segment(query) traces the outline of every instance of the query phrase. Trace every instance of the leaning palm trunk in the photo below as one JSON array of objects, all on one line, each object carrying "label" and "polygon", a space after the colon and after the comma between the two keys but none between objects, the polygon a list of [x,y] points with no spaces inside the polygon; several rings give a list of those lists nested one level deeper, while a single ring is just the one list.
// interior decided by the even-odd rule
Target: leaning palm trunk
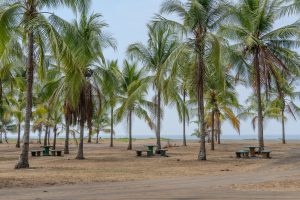
[{"label": "leaning palm trunk", "polygon": [[114,109],[112,105],[111,108],[111,126],[110,141],[110,147],[113,147],[113,138],[114,128],[113,130],[114,126],[113,128],[114,124],[114,120],[113,117]]},{"label": "leaning palm trunk", "polygon": [[84,158],[83,149],[83,145],[84,129],[84,121],[82,120],[80,120],[80,139],[78,147],[78,151],[77,154],[76,159],[81,160],[85,159]]},{"label": "leaning palm trunk", "polygon": [[262,150],[264,148],[264,144],[263,129],[263,119],[262,110],[261,93],[261,81],[259,65],[259,50],[257,47],[255,54],[254,60],[256,80],[256,87],[258,110],[258,138],[259,146]]},{"label": "leaning palm trunk", "polygon": [[20,131],[21,127],[21,125],[22,124],[18,123],[18,134],[17,139],[16,148],[20,148],[20,135],[21,129]]},{"label": "leaning palm trunk", "polygon": [[[205,128],[204,109],[204,74],[205,70],[204,57],[204,47],[197,45],[201,52],[198,53],[197,73],[197,81],[198,109],[199,126],[200,138],[201,139],[200,144],[200,149],[198,157],[198,160],[206,160],[206,156],[205,137],[206,139]],[[203,40],[201,38],[198,42],[198,44],[201,44]]]},{"label": "leaning palm trunk", "polygon": [[70,123],[68,119],[66,119],[66,135],[64,149],[64,154],[69,154],[69,129]]},{"label": "leaning palm trunk", "polygon": [[186,96],[186,92],[184,89],[183,96],[183,101],[184,105],[183,112],[183,146],[187,146],[186,139],[186,126],[185,111],[185,106],[186,98],[185,100]]},{"label": "leaning palm trunk", "polygon": [[[25,124],[22,148],[18,163],[17,163],[15,167],[16,169],[25,168],[29,168],[28,154],[29,150],[30,128],[30,121],[32,109],[32,101],[33,95],[32,91],[34,78],[33,76],[34,72],[34,35],[32,31],[28,35],[28,56],[27,77],[27,81],[26,102]],[[32,16],[35,12],[36,9],[34,7],[35,4],[34,1],[29,1],[27,2],[30,7],[29,18],[32,18]]]},{"label": "leaning palm trunk", "polygon": [[129,130],[129,142],[127,150],[132,150],[132,111],[130,111],[128,116]]},{"label": "leaning palm trunk", "polygon": [[162,130],[160,130],[161,126],[161,92],[159,89],[158,93],[157,102],[157,126],[156,133],[157,145],[157,149],[161,149],[160,131]]},{"label": "leaning palm trunk", "polygon": [[286,144],[285,133],[285,121],[284,110],[282,110],[281,113],[282,127],[282,144]]},{"label": "leaning palm trunk", "polygon": [[212,117],[211,115],[212,119],[211,136],[211,150],[215,150],[214,144],[215,138],[214,129],[215,131],[215,118],[214,120],[215,116],[215,110],[212,111]]}]

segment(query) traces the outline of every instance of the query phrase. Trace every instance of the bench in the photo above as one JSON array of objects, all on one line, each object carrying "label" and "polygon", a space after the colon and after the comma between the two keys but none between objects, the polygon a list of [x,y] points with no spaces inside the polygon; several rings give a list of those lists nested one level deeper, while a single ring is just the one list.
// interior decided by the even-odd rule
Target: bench
[{"label": "bench", "polygon": [[259,153],[262,155],[262,158],[271,158],[270,155],[270,153],[273,151],[264,150]]},{"label": "bench", "polygon": [[248,158],[249,156],[249,151],[245,150],[240,150],[236,152],[236,157],[239,158],[243,158],[241,157]]},{"label": "bench", "polygon": [[142,156],[142,152],[147,152],[147,157],[151,157],[152,155],[152,151],[148,150],[136,150],[136,153],[138,157],[141,157]]},{"label": "bench", "polygon": [[31,150],[31,153],[32,157],[40,157],[41,155],[42,150]]},{"label": "bench", "polygon": [[167,156],[166,153],[168,150],[164,149],[160,149],[158,150],[160,155],[163,156]]},{"label": "bench", "polygon": [[52,156],[62,156],[62,150],[50,150]]}]

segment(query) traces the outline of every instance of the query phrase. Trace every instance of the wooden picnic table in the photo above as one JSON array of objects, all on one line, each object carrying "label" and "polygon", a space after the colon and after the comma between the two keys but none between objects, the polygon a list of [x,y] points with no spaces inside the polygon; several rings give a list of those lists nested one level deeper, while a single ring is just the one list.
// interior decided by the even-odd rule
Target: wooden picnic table
[{"label": "wooden picnic table", "polygon": [[42,146],[40,147],[44,149],[43,154],[43,156],[49,156],[50,154],[50,148],[54,147],[53,146],[45,145],[47,146]]},{"label": "wooden picnic table", "polygon": [[151,150],[151,155],[153,156],[154,155],[153,151],[154,153],[154,147],[156,147],[156,145],[146,144],[145,146],[147,147],[150,152]]}]

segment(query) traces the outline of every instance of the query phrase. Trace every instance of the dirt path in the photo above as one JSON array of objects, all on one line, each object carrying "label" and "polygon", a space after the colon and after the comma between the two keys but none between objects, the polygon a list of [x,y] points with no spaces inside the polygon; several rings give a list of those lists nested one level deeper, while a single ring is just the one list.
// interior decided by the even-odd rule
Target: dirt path
[{"label": "dirt path", "polygon": [[83,199],[87,200],[104,199],[299,199],[300,192],[292,192],[254,191],[238,191],[229,188],[233,184],[247,184],[260,183],[270,181],[286,179],[292,179],[300,171],[290,171],[285,173],[267,174],[265,170],[262,171],[248,174],[232,174],[230,171],[227,175],[217,176],[185,177],[183,178],[168,179],[145,181],[137,181],[113,183],[100,183],[89,185],[81,185],[44,187],[32,189],[4,189],[0,190],[0,199],[7,200],[54,200],[79,200]]}]

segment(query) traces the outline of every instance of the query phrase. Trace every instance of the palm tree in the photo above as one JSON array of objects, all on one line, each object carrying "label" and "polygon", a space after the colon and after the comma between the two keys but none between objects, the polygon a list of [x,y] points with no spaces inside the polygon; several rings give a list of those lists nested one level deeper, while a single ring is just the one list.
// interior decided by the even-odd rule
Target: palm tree
[{"label": "palm tree", "polygon": [[125,60],[124,63],[124,68],[122,72],[121,87],[120,106],[116,112],[117,118],[119,121],[126,116],[127,118],[129,138],[128,150],[132,150],[132,122],[133,114],[137,115],[136,116],[145,120],[151,129],[153,129],[154,125],[146,109],[151,111],[155,110],[155,105],[151,102],[146,100],[145,98],[147,94],[147,90],[149,83],[150,78],[145,76],[145,69],[143,68],[139,70],[137,68],[137,64],[131,64]]},{"label": "palm tree", "polygon": [[222,35],[236,43],[230,47],[234,50],[228,52],[233,53],[231,62],[235,66],[239,76],[245,77],[248,73],[248,80],[254,88],[257,99],[258,137],[259,146],[263,148],[264,144],[263,127],[262,88],[263,86],[267,95],[266,98],[268,101],[268,91],[272,82],[279,82],[278,73],[281,71],[296,71],[295,68],[298,68],[300,62],[298,54],[291,48],[298,47],[300,43],[295,38],[300,36],[299,31],[300,25],[299,21],[289,25],[274,29],[275,22],[283,16],[282,11],[285,1],[277,0],[244,0],[232,7],[230,11],[231,17],[228,24],[222,26],[221,31]]},{"label": "palm tree", "polygon": [[178,0],[166,0],[161,7],[161,13],[176,13],[182,20],[182,24],[160,17],[159,21],[163,22],[162,25],[164,26],[168,25],[177,28],[183,32],[187,33],[188,39],[185,45],[190,48],[191,52],[195,55],[197,60],[194,72],[195,94],[198,106],[199,132],[201,136],[200,151],[199,150],[198,160],[206,160],[205,136],[204,101],[205,70],[208,65],[208,60],[205,59],[210,55],[216,59],[209,59],[214,62],[213,67],[218,67],[219,63],[218,54],[212,53],[214,48],[218,48],[218,41],[213,32],[221,23],[227,10],[227,4],[223,3],[223,1],[213,0],[188,0],[185,4]]},{"label": "palm tree", "polygon": [[296,120],[296,115],[300,115],[300,106],[299,108],[294,101],[300,97],[300,93],[299,92],[295,92],[295,89],[293,84],[295,80],[293,77],[289,83],[285,80],[289,80],[287,79],[281,80],[280,82],[281,84],[277,86],[276,90],[273,95],[275,98],[273,102],[274,102],[275,106],[279,107],[281,111],[280,114],[282,129],[282,143],[284,144],[286,143],[285,130],[285,123],[286,119],[285,114],[286,113],[290,115]]},{"label": "palm tree", "polygon": [[62,68],[64,76],[55,82],[57,88],[54,93],[56,101],[62,96],[64,96],[65,102],[64,107],[66,118],[66,123],[73,122],[71,123],[76,124],[78,120],[80,127],[80,137],[77,156],[76,159],[84,159],[83,152],[83,147],[84,127],[86,122],[88,128],[92,129],[92,118],[95,104],[101,104],[102,95],[99,85],[99,78],[97,72],[99,68],[95,64],[100,62],[104,62],[104,58],[102,50],[105,47],[111,46],[115,48],[114,40],[107,34],[103,33],[102,29],[108,25],[100,20],[101,16],[100,14],[96,14],[88,15],[87,10],[84,10],[79,21],[75,20],[71,26],[67,25],[64,21],[60,20],[60,25],[63,31],[64,41],[66,45],[65,54],[61,59],[63,66]]},{"label": "palm tree", "polygon": [[111,133],[110,126],[110,118],[109,118],[107,113],[105,112],[95,113],[93,120],[93,126],[95,130],[96,136],[96,144],[100,143],[99,142],[99,138],[100,132],[109,133]]},{"label": "palm tree", "polygon": [[118,101],[117,94],[118,96],[120,83],[119,79],[121,75],[121,72],[119,71],[117,59],[113,61],[107,61],[99,68],[94,72],[97,73],[100,80],[99,81],[102,93],[105,101],[104,104],[107,104],[110,109],[110,147],[114,146],[113,142],[114,130],[114,110]]},{"label": "palm tree", "polygon": [[[15,167],[16,169],[29,167],[28,157],[30,128],[30,120],[32,109],[32,88],[33,84],[35,63],[44,63],[39,61],[34,59],[38,57],[40,61],[43,59],[43,53],[46,47],[56,46],[55,50],[60,49],[56,44],[61,44],[57,40],[57,36],[53,24],[48,23],[47,17],[43,14],[45,9],[57,7],[62,5],[66,5],[75,9],[85,7],[90,3],[90,0],[85,1],[77,0],[46,0],[42,1],[32,0],[16,0],[12,1],[8,0],[3,0],[0,5],[0,35],[1,33],[0,40],[1,46],[0,52],[2,52],[4,47],[5,47],[11,36],[20,31],[27,44],[27,53],[28,51],[27,60],[28,60],[27,67],[27,74],[26,78],[27,82],[26,101],[25,127],[24,130],[23,143],[20,158]],[[53,19],[58,18],[53,13],[48,17]],[[36,56],[34,49],[38,49]]]},{"label": "palm tree", "polygon": [[20,148],[20,144],[21,130],[21,125],[24,120],[24,117],[23,112],[25,108],[25,103],[23,99],[23,94],[20,92],[18,99],[12,98],[10,100],[10,106],[11,112],[15,119],[17,123],[17,138],[16,147],[19,148]]},{"label": "palm tree", "polygon": [[156,105],[157,103],[156,116],[156,130],[157,148],[161,150],[161,142],[160,138],[161,132],[161,122],[163,97],[165,97],[163,85],[164,85],[169,67],[172,62],[171,58],[173,57],[172,55],[178,47],[178,40],[176,34],[167,27],[159,26],[159,27],[154,24],[148,24],[148,44],[145,46],[144,44],[140,43],[131,44],[126,51],[131,58],[135,58],[143,63],[147,69],[153,73],[153,86],[156,93],[155,100]]},{"label": "palm tree", "polygon": [[[251,118],[251,121],[253,129],[255,130],[258,123],[259,118],[257,112],[258,105],[257,104],[257,100],[255,96],[250,96],[246,101],[246,107],[243,111],[238,114],[238,118],[242,119],[246,119]],[[281,108],[278,106],[277,101],[272,101],[270,100],[268,101],[264,100],[262,104],[262,112],[263,126],[265,125],[265,121],[269,119],[278,119],[280,118]],[[266,95],[262,95],[262,98],[265,99],[266,99]]]}]

